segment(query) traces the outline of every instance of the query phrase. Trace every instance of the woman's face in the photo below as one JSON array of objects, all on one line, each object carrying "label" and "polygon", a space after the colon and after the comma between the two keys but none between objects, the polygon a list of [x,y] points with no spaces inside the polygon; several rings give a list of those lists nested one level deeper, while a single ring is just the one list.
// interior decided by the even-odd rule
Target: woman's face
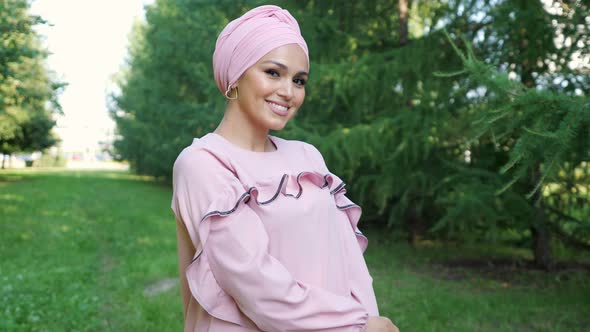
[{"label": "woman's face", "polygon": [[255,128],[261,130],[281,130],[296,113],[303,102],[305,95],[305,85],[308,78],[308,68],[307,58],[303,50],[296,44],[289,44],[277,48],[268,53],[244,73],[237,82],[239,96],[234,102],[238,103],[240,110]]}]

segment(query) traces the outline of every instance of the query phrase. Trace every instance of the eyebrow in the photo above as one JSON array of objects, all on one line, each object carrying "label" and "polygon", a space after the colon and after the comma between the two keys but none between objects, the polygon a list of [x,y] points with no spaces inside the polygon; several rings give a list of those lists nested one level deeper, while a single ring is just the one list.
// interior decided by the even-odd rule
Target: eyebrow
[{"label": "eyebrow", "polygon": [[[268,60],[263,62],[264,63],[272,63],[284,69],[288,69],[288,68],[285,64],[272,60]],[[295,75],[308,75],[308,72],[304,71],[300,71]]]}]

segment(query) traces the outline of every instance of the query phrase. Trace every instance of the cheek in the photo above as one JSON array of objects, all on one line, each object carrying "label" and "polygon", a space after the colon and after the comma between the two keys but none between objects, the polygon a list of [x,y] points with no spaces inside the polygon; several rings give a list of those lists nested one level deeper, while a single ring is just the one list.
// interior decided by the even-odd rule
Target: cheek
[{"label": "cheek", "polygon": [[263,91],[262,95],[269,96],[274,95],[279,88],[280,90],[280,86],[279,86],[275,83],[271,81],[270,82],[266,82],[262,87],[261,91]]},{"label": "cheek", "polygon": [[253,75],[255,74],[249,76],[247,81],[244,81],[244,85],[248,87],[248,91],[250,96],[255,97],[262,96],[260,95],[265,95],[272,91],[272,85],[270,81],[263,75]]}]

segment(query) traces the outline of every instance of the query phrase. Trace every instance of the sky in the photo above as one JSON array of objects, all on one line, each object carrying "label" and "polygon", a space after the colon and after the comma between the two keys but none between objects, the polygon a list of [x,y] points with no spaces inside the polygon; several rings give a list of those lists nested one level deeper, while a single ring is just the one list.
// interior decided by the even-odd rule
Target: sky
[{"label": "sky", "polygon": [[120,69],[127,54],[127,40],[134,21],[144,19],[144,5],[152,4],[152,0],[35,0],[31,4],[31,12],[43,17],[49,24],[36,27],[50,53],[47,64],[60,81],[67,82],[67,86],[59,98],[64,114],[58,117],[56,132],[62,140],[62,148],[65,152],[93,150],[98,146],[98,142],[111,137],[115,126],[109,117],[106,105],[107,95],[114,88],[113,77]]}]

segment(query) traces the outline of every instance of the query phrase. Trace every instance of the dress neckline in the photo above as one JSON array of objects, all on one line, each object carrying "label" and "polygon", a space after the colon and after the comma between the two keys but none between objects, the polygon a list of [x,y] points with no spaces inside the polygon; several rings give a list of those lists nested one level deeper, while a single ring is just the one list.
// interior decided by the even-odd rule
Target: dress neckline
[{"label": "dress neckline", "polygon": [[209,132],[211,133],[206,134],[202,139],[209,137],[217,141],[231,149],[236,152],[245,154],[249,154],[259,156],[266,156],[277,155],[282,150],[279,143],[279,139],[271,135],[268,135],[270,142],[274,145],[276,150],[272,151],[255,151],[244,148],[237,145],[231,142],[221,135],[214,132]]}]

